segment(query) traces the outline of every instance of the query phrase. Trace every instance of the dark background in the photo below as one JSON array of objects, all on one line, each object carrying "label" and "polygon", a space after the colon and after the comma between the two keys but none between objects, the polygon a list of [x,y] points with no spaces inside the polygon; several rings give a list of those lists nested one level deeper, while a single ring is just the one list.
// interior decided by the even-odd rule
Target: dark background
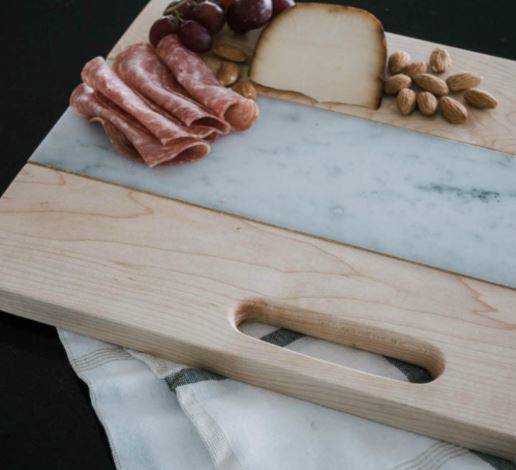
[{"label": "dark background", "polygon": [[[82,65],[95,55],[105,55],[145,4],[147,0],[0,0],[1,68],[1,115],[0,129],[2,148],[0,176],[0,195],[67,106],[69,93],[78,82]],[[104,432],[91,407],[86,386],[78,380],[68,363],[54,328],[0,313],[0,469],[50,468],[57,469],[110,469],[114,466]],[[516,60],[515,0],[379,0],[338,2],[366,8],[379,17],[388,31],[504,57]]]}]

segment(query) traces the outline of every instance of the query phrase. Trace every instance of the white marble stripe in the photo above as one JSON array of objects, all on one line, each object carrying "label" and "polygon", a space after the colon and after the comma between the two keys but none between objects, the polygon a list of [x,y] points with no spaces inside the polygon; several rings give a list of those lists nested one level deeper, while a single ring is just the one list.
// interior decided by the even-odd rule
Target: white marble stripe
[{"label": "white marble stripe", "polygon": [[88,124],[68,111],[33,155],[32,161],[148,191],[388,254],[507,285],[516,286],[516,157],[351,117],[281,101],[260,98],[261,116],[251,131],[222,138],[213,145],[212,153],[201,162],[178,166],[167,166],[150,170],[141,164],[128,161],[114,152],[98,126]]}]

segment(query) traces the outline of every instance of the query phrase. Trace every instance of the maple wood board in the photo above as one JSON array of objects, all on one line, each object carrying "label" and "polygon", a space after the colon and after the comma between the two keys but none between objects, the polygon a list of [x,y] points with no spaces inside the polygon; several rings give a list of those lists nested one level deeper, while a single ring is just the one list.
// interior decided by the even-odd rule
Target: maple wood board
[{"label": "maple wood board", "polygon": [[[185,203],[28,163],[0,200],[0,309],[196,367],[202,367],[242,381],[401,428],[504,457],[516,459],[516,290],[477,280],[209,210]],[[376,376],[289,351],[240,333],[238,324],[250,318],[427,367],[436,380],[426,384],[413,384]],[[141,32],[159,13],[164,2],[153,1],[114,49],[141,39]]]},{"label": "maple wood board", "polygon": [[[394,97],[385,97],[380,108],[376,110],[341,104],[321,104],[300,94],[258,87],[259,93],[265,96],[287,100],[321,108],[449,139],[516,155],[516,87],[513,80],[516,75],[516,61],[510,60],[394,34],[386,33],[389,54],[396,50],[403,50],[409,53],[413,60],[427,61],[432,50],[437,47],[444,47],[451,53],[453,65],[449,73],[440,76],[444,78],[450,74],[462,72],[475,72],[484,77],[480,87],[498,97],[499,105],[495,110],[480,110],[468,107],[469,117],[465,124],[459,125],[450,124],[439,114],[432,117],[426,117],[416,112],[407,117],[399,114]],[[149,28],[161,14],[169,0],[152,0],[136,19],[110,53],[108,58],[114,58],[121,50],[133,43],[147,40]],[[255,31],[243,36],[235,35],[226,30],[216,40],[237,44],[252,56],[259,32]],[[209,53],[206,60],[215,68],[219,66],[219,61]],[[463,102],[461,93],[453,96]]]},{"label": "maple wood board", "polygon": [[[499,286],[281,229],[29,163],[0,200],[0,309],[196,367],[205,368],[242,381],[474,449],[516,459],[516,291]],[[428,384],[413,384],[380,377],[292,352],[248,336],[238,331],[238,324],[246,319],[253,319],[335,342],[350,345],[426,367],[437,378]]]}]

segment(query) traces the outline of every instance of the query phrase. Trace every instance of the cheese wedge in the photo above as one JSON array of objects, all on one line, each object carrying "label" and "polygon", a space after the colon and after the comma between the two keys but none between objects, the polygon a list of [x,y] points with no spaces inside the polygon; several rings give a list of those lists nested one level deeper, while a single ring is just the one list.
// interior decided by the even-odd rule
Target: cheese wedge
[{"label": "cheese wedge", "polygon": [[314,3],[296,5],[278,15],[261,33],[255,52],[250,71],[250,77],[254,82],[267,87],[301,93],[320,102],[346,103],[375,109],[380,106],[382,94],[382,86],[386,57],[386,47],[384,30],[379,20],[367,11],[351,7]]}]

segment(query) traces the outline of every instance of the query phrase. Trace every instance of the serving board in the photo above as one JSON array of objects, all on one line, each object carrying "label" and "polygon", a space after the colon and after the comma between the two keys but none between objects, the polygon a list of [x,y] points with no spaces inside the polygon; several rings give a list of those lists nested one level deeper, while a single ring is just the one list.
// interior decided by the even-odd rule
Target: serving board
[{"label": "serving board", "polygon": [[[249,220],[31,163],[26,166],[0,201],[0,309],[220,373],[230,377],[364,417],[509,458],[516,458],[516,317],[516,291],[507,288]],[[428,384],[409,384],[368,374],[281,349],[238,332],[238,324],[247,319],[255,319],[339,343],[348,344],[426,367],[436,379]]]}]

